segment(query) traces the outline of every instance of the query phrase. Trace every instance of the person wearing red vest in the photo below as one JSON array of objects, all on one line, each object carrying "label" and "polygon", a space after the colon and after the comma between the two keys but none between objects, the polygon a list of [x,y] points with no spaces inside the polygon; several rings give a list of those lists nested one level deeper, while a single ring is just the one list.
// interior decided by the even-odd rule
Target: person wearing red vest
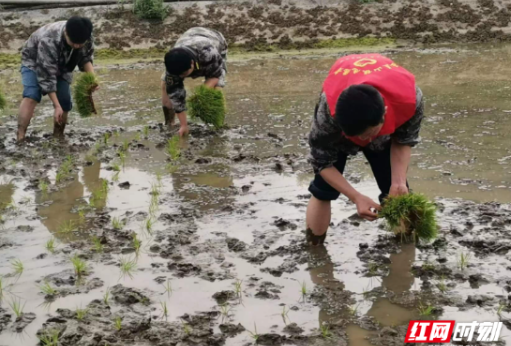
[{"label": "person wearing red vest", "polygon": [[379,197],[380,204],[387,195],[401,195],[409,192],[406,176],[411,154],[411,148],[420,142],[419,132],[423,116],[424,104],[421,90],[416,86],[414,75],[388,58],[378,54],[346,55],[335,62],[325,81],[320,98],[316,108],[309,138],[311,153],[309,160],[314,168],[315,176],[309,187],[312,196],[309,202],[306,216],[308,241],[315,245],[323,243],[331,218],[331,201],[337,199],[341,193],[348,197],[356,205],[359,216],[370,221],[377,219],[376,211],[381,209],[380,205],[353,188],[343,175],[348,156],[362,151],[370,165],[381,193]]}]

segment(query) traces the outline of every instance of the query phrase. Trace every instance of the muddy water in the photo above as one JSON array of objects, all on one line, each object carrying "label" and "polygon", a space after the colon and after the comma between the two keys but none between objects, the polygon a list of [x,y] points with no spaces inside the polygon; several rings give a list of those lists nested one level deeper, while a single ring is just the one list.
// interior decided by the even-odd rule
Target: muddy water
[{"label": "muddy water", "polygon": [[[158,97],[160,66],[143,63],[115,66],[106,64],[98,69],[103,85],[96,98],[101,107],[101,117],[85,119],[74,116],[68,128],[81,132],[109,130],[122,127],[123,131],[112,137],[104,154],[85,165],[95,148],[75,155],[79,163],[65,184],[55,184],[58,164],[45,168],[11,158],[8,167],[43,169],[51,185],[47,193],[30,187],[29,176],[6,174],[0,188],[0,201],[11,206],[5,209],[1,245],[0,272],[5,282],[3,308],[10,310],[9,304],[18,299],[24,304],[24,311],[36,313],[36,319],[20,333],[12,332],[9,324],[0,335],[0,345],[36,345],[36,332],[57,309],[82,309],[117,284],[139,289],[150,298],[152,319],[162,320],[161,302],[169,305],[168,321],[179,321],[184,314],[222,310],[212,294],[234,289],[236,280],[243,280],[239,299],[229,301],[229,312],[218,317],[214,330],[222,323],[240,324],[252,331],[290,335],[282,329],[294,322],[308,335],[316,335],[322,323],[344,328],[339,337],[354,346],[372,345],[367,339],[379,333],[360,321],[369,318],[380,326],[396,328],[419,316],[417,309],[392,297],[421,291],[424,281],[412,274],[412,267],[432,260],[428,252],[406,244],[390,255],[387,265],[379,263],[374,273],[368,273],[368,263],[358,257],[359,243],[373,244],[382,232],[376,225],[350,221],[356,208],[343,198],[333,204],[333,224],[326,249],[296,249],[285,255],[281,250],[301,241],[308,183],[312,177],[306,159],[306,138],[312,111],[325,75],[336,57],[330,52],[305,56],[264,59],[233,58],[229,66],[229,84],[225,91],[229,109],[227,121],[231,128],[218,135],[207,135],[206,146],[197,135],[179,144],[186,154],[177,169],[169,174],[164,146],[167,137],[155,125],[163,120]],[[481,202],[510,202],[511,151],[507,145],[507,135],[511,128],[511,94],[509,47],[474,47],[430,51],[394,53],[391,57],[414,73],[427,99],[427,114],[422,131],[423,143],[415,149],[409,176],[412,188],[433,198],[459,198]],[[104,284],[66,296],[47,302],[39,287],[49,275],[73,276],[70,256],[85,252],[91,272],[86,281],[97,278]],[[93,251],[92,237],[99,228],[111,233],[110,226],[98,223],[104,215],[121,220],[143,243],[138,257],[124,245],[104,255]],[[180,276],[166,266],[179,260],[165,258],[151,249],[168,236],[180,245],[172,252],[201,270]],[[358,189],[374,198],[379,194],[362,157],[351,159],[347,174]],[[470,295],[506,296],[502,282],[492,282],[476,288],[464,281],[450,291],[463,301]],[[438,317],[462,319],[474,313],[481,320],[497,320],[494,308],[450,306],[446,306]],[[509,260],[501,255],[482,259],[473,254],[471,262],[480,271],[504,277]],[[51,107],[46,101],[39,109],[31,129],[46,132],[51,122]],[[2,72],[13,110],[19,94],[19,75],[15,72]],[[131,145],[120,173],[111,170],[113,163],[119,163],[115,148],[126,140],[142,146]],[[2,119],[6,145],[10,147],[16,120],[11,109]],[[150,232],[146,227],[152,197],[151,192],[156,184],[159,188],[158,206]],[[119,261],[137,259],[137,267],[131,277],[120,273]],[[226,339],[226,345],[243,345],[253,341],[248,332]],[[471,251],[458,243],[444,255],[455,266],[458,253]],[[324,305],[314,298],[314,292],[338,292],[337,298]],[[21,259],[26,269],[19,278],[12,276],[12,260]],[[84,215],[79,214],[105,184],[109,187]],[[248,245],[243,251],[236,251],[226,245],[232,237]],[[444,231],[462,221],[442,215],[441,226]],[[54,236],[58,247],[53,255],[45,249],[45,243]],[[155,281],[158,276],[170,279],[172,293],[166,292],[164,285]],[[253,264],[251,251],[268,254],[263,260]],[[339,340],[317,339],[315,345],[343,344]],[[179,238],[189,230],[195,231],[189,243]],[[141,129],[150,124],[147,140]],[[71,233],[64,230],[70,222],[75,226]],[[117,184],[128,181],[128,190]],[[206,163],[195,163],[198,158],[206,158]],[[279,227],[278,219],[290,222]],[[27,150],[42,150],[35,144]],[[307,295],[302,297],[301,288],[306,287]],[[505,329],[502,334],[506,339],[510,333]],[[296,268],[287,266],[295,260]]]}]

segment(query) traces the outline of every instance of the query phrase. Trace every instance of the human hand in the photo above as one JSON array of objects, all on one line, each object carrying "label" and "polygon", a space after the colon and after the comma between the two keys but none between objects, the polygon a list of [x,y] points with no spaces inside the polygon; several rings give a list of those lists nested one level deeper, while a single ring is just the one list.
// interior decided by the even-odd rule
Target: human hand
[{"label": "human hand", "polygon": [[369,221],[373,221],[377,218],[377,214],[373,210],[373,209],[377,211],[381,210],[381,206],[370,198],[364,195],[360,194],[354,201],[357,207],[357,212],[360,217]]},{"label": "human hand", "polygon": [[167,109],[171,110],[173,109],[173,105],[169,97],[165,97],[163,98],[162,99],[162,106],[166,107]]},{"label": "human hand", "polygon": [[409,190],[406,184],[392,184],[389,192],[389,196],[399,196],[404,195],[409,193]]},{"label": "human hand", "polygon": [[60,125],[62,125],[63,117],[63,109],[59,106],[55,108],[54,113],[55,122]]},{"label": "human hand", "polygon": [[178,133],[180,137],[182,137],[188,135],[189,131],[189,129],[187,125],[182,125],[179,130]]}]

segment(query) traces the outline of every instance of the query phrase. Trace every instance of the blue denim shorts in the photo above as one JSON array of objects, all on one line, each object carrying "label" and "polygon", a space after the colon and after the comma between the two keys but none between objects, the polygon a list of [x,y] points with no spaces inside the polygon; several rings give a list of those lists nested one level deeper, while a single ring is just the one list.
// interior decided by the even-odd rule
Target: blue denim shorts
[{"label": "blue denim shorts", "polygon": [[[34,100],[39,103],[42,98],[42,91],[40,87],[38,82],[37,75],[34,71],[24,66],[21,67],[22,83],[24,88],[23,91],[23,98],[29,98]],[[57,90],[56,94],[63,111],[68,112],[72,109],[72,104],[70,86],[68,82],[61,78],[57,78]]]}]

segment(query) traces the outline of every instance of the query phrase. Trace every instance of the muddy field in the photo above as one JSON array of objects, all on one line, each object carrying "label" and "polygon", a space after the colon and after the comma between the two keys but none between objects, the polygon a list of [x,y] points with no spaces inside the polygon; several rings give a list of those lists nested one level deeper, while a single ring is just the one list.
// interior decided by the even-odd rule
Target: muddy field
[{"label": "muddy field", "polygon": [[0,14],[0,50],[15,52],[34,30],[47,23],[68,18],[72,15],[86,15],[93,19],[95,26],[94,33],[98,47],[118,50],[130,48],[145,48],[168,49],[182,33],[191,27],[200,25],[216,29],[223,33],[232,47],[237,46],[253,51],[265,51],[274,49],[334,47],[358,44],[390,43],[400,39],[400,44],[415,43],[508,41],[510,37],[511,6],[507,1],[495,0],[401,0],[391,1],[351,0],[347,1],[305,0],[290,1],[282,0],[271,0],[254,2],[231,1],[227,2],[177,2],[169,5],[169,16],[162,22],[152,22],[137,20],[128,5],[99,6],[88,8],[62,9],[48,9],[28,11],[5,11]]},{"label": "muddy field", "polygon": [[[381,222],[370,223],[357,219],[354,206],[342,197],[334,206],[332,225],[325,248],[310,248],[304,245],[304,221],[311,170],[307,162],[307,135],[312,111],[323,79],[339,52],[325,51],[318,54],[231,58],[226,92],[229,127],[217,133],[200,124],[193,124],[190,137],[179,143],[180,159],[171,159],[167,149],[169,135],[163,131],[158,85],[162,67],[153,63],[98,64],[102,84],[96,98],[101,109],[100,116],[83,120],[73,114],[64,144],[50,140],[52,109],[48,101],[43,102],[30,128],[29,141],[20,147],[14,146],[17,107],[21,95],[20,77],[16,69],[1,72],[10,105],[0,119],[1,226],[0,239],[0,346],[36,346],[41,338],[58,338],[58,346],[153,345],[304,345],[401,346],[409,319],[455,319],[459,321],[504,321],[501,344],[511,344],[511,284],[510,231],[511,225],[511,151],[506,137],[511,129],[511,93],[509,47],[476,46],[469,49],[457,47],[440,50],[385,52],[414,73],[427,99],[427,116],[422,130],[423,142],[414,152],[409,176],[412,188],[438,201],[439,238],[429,244],[404,244],[390,236]],[[348,163],[347,178],[363,192],[375,198],[379,194],[363,158],[357,156]]]}]

